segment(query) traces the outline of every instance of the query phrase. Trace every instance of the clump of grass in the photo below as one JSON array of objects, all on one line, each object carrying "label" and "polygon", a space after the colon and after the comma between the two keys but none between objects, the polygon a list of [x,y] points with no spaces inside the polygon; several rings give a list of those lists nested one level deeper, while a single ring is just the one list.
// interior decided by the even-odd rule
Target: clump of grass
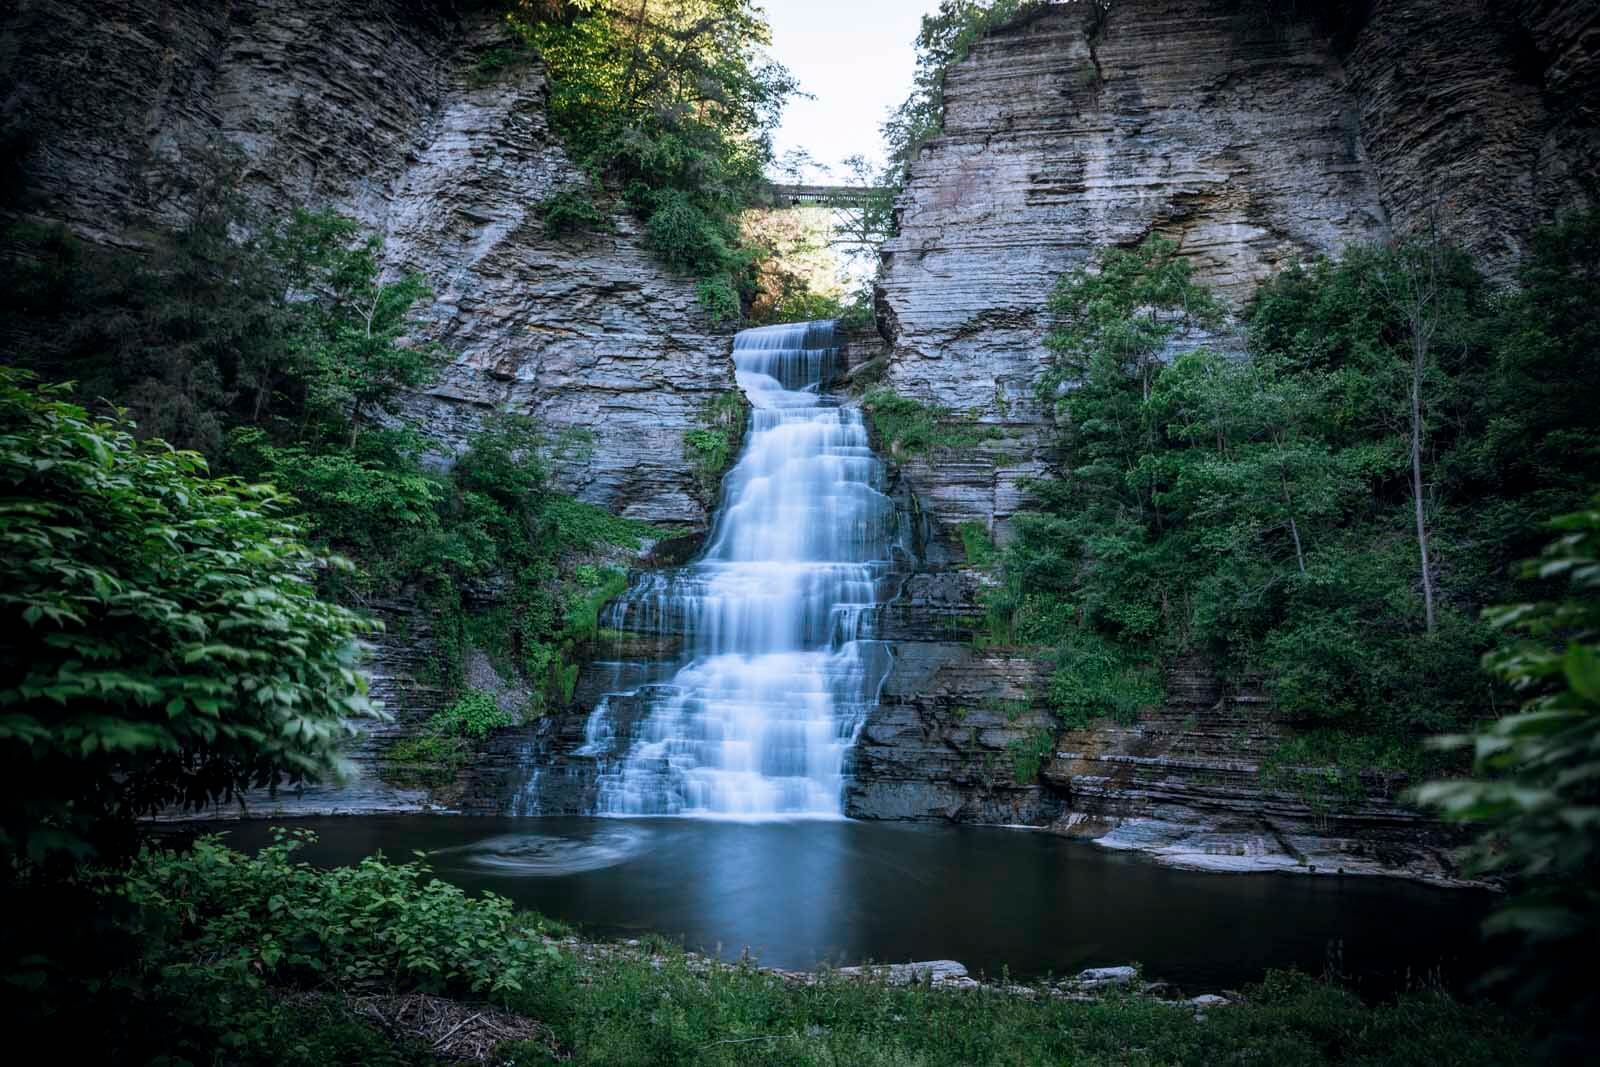
[{"label": "clump of grass", "polygon": [[397,742],[386,753],[383,766],[383,776],[391,781],[435,785],[448,783],[461,768],[474,748],[496,730],[516,724],[516,717],[500,707],[494,695],[482,690],[468,689],[448,707],[435,712],[418,732]]},{"label": "clump of grass", "polygon": [[976,419],[955,413],[949,409],[900,395],[885,387],[874,387],[863,396],[862,405],[885,449],[895,457],[910,457],[974,447],[981,442],[1003,436],[998,428],[981,424]]},{"label": "clump of grass", "polygon": [[741,391],[734,389],[719,394],[702,406],[699,416],[699,424],[685,433],[684,440],[701,494],[708,499],[714,495],[721,480],[731,466],[742,443],[748,412],[748,403]]}]

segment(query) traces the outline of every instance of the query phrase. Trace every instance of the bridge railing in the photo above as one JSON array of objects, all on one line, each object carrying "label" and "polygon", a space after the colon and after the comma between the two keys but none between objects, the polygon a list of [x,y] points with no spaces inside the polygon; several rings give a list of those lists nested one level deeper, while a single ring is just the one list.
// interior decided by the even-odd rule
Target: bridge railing
[{"label": "bridge railing", "polygon": [[826,185],[775,184],[771,188],[775,206],[827,205],[836,204],[858,204],[889,191],[883,188],[852,186]]}]

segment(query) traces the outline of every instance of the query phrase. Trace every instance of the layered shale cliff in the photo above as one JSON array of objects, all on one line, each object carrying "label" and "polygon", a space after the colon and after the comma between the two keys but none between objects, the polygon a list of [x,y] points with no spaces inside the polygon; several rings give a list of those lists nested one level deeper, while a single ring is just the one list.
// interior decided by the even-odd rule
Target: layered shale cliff
[{"label": "layered shale cliff", "polygon": [[[507,44],[496,5],[422,0],[118,0],[19,0],[0,9],[0,92],[7,117],[23,116],[33,133],[21,218],[66,225],[86,243],[138,252],[186,220],[195,176],[230,145],[243,152],[242,192],[271,213],[331,207],[384,239],[387,272],[419,271],[434,292],[422,314],[430,337],[456,356],[433,387],[409,400],[410,414],[446,463],[484,416],[500,409],[535,415],[549,431],[582,430],[594,446],[562,464],[557,475],[578,497],[636,519],[703,527],[708,503],[683,439],[709,401],[732,387],[731,332],[706,320],[690,280],[670,274],[647,251],[638,221],[619,211],[606,232],[552,239],[537,212],[541,201],[557,191],[588,186],[546,122],[546,78],[536,63],[496,64]],[[393,788],[375,774],[381,755],[447,698],[424,679],[433,648],[425,614],[405,599],[378,607],[389,628],[376,649],[373,690],[396,719],[370,732],[355,753],[360,777],[353,785],[252,799],[257,813],[413,810],[431,802],[424,790]],[[474,685],[496,691],[505,686],[479,653],[466,663]]]},{"label": "layered shale cliff", "polygon": [[705,401],[732,386],[729,332],[713,326],[699,309],[692,280],[672,275],[648,255],[637,221],[618,212],[608,233],[554,239],[545,235],[538,204],[554,192],[587,185],[547,125],[545,75],[534,63],[497,66],[484,58],[507,45],[494,7],[418,0],[232,0],[226,4],[197,0],[18,0],[0,18],[0,56],[6,112],[26,116],[39,141],[27,162],[28,218],[63,222],[86,241],[136,250],[182,220],[189,206],[176,179],[193,176],[219,141],[243,149],[243,191],[268,209],[333,208],[384,238],[387,270],[423,273],[435,293],[424,313],[432,337],[458,357],[413,408],[421,427],[448,457],[483,415],[499,408],[534,414],[551,430],[573,427],[593,432],[595,447],[586,460],[561,474],[581,498],[647,521],[700,525],[706,516],[683,439]]},{"label": "layered shale cliff", "polygon": [[[1362,803],[1332,810],[1261,772],[1281,736],[1251,693],[1220,692],[1200,663],[1170,666],[1167,703],[1131,723],[1060,733],[1039,698],[1047,665],[1024,653],[980,650],[970,642],[983,575],[966,565],[957,527],[975,522],[1001,541],[1043,464],[1036,382],[1044,361],[1044,301],[1057,276],[1103,245],[1130,245],[1155,232],[1175,239],[1201,279],[1237,308],[1271,272],[1296,258],[1437,226],[1508,279],[1532,227],[1563,209],[1600,203],[1600,12],[1590,0],[1359,0],[1323,5],[1274,0],[1118,0],[1102,18],[1089,3],[1051,4],[983,39],[947,79],[944,133],[923,149],[897,206],[900,234],[885,246],[878,304],[887,351],[852,341],[849,371],[992,428],[975,446],[905,458],[894,474],[896,497],[917,532],[916,568],[881,623],[896,664],[855,748],[846,810],[857,817],[954,819],[1044,826],[1200,866],[1447,873],[1438,832],[1390,799],[1403,782],[1368,781]],[[635,220],[619,212],[607,233],[550,239],[536,212],[541,199],[586,182],[548,128],[541,69],[496,62],[504,40],[490,6],[432,0],[15,0],[0,10],[0,90],[6,115],[27,114],[39,143],[28,160],[26,218],[63,222],[88,242],[138,251],[185,216],[181,177],[223,141],[244,152],[243,190],[265,208],[335,207],[385,238],[388,269],[421,271],[436,293],[425,312],[430,333],[458,358],[411,409],[446,459],[484,414],[504,407],[595,434],[593,454],[561,475],[582,498],[649,521],[703,526],[707,503],[683,441],[706,402],[732,385],[729,336],[702,316],[691,286],[650,259]],[[617,680],[591,667],[569,711],[535,727],[501,733],[455,803],[470,810],[510,811],[527,800],[530,764],[547,810],[581,810],[594,783],[585,768],[539,760],[580,746],[586,713]],[[417,680],[431,640],[409,604],[395,603],[375,686],[404,724],[426,715],[443,695]],[[309,798],[320,810],[419,805],[421,794],[377,788]]]},{"label": "layered shale cliff", "polygon": [[1581,0],[1500,4],[1438,0],[1379,0],[1314,17],[1266,0],[1118,0],[1103,18],[1086,17],[1083,4],[1050,5],[981,41],[947,77],[944,130],[912,165],[897,211],[901,233],[883,247],[882,320],[896,347],[887,380],[897,391],[1000,421],[1032,410],[1034,382],[1043,363],[1043,302],[1056,277],[1103,245],[1132,245],[1154,232],[1177,240],[1202,281],[1238,305],[1261,280],[1292,259],[1417,231],[1431,224],[1481,256],[1496,277],[1509,277],[1531,230],[1561,209],[1600,203],[1600,135],[1596,132],[1600,15]]},{"label": "layered shale cliff", "polygon": [[[859,742],[849,810],[860,817],[944,818],[1039,825],[1195,866],[1404,872],[1446,877],[1445,836],[1392,799],[1404,782],[1364,782],[1365,802],[1333,808],[1262,773],[1282,735],[1255,694],[1223,693],[1196,664],[1172,665],[1166,703],[1132,724],[1061,733],[1039,698],[1046,667],[1025,655],[976,651],[969,642],[982,576],[963,567],[958,525],[976,522],[1004,542],[1012,515],[1026,507],[1025,479],[1042,471],[1044,417],[1034,389],[1045,363],[1046,298],[1057,277],[1104,245],[1132,246],[1153,233],[1175,240],[1201,280],[1238,309],[1263,279],[1290,261],[1434,227],[1473,252],[1498,281],[1511,277],[1531,230],[1564,209],[1599,204],[1600,9],[1578,0],[1521,0],[1511,3],[1392,0],[1310,6],[1254,0],[1117,0],[1107,11],[1082,3],[1048,5],[987,36],[947,76],[943,133],[920,151],[897,206],[900,234],[883,247],[878,322],[893,348],[882,378],[890,388],[991,428],[977,448],[938,450],[903,463],[903,475],[930,520],[930,554],[885,623],[897,664]],[[1238,344],[1227,332],[1182,343]]]}]

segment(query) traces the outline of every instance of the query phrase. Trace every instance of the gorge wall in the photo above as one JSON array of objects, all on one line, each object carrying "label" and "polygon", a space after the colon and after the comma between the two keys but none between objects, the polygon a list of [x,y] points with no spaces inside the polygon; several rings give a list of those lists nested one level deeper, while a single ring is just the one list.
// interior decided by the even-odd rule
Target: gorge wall
[{"label": "gorge wall", "polygon": [[[7,116],[24,116],[37,141],[26,161],[25,220],[65,224],[87,244],[138,252],[184,221],[195,176],[229,144],[243,153],[242,190],[256,204],[279,215],[300,207],[337,209],[384,239],[386,272],[419,271],[434,292],[422,313],[428,336],[456,356],[436,383],[410,401],[410,414],[446,462],[485,415],[500,409],[535,415],[549,431],[586,430],[594,445],[558,466],[557,478],[580,498],[636,519],[703,528],[709,504],[683,438],[709,401],[732,387],[731,329],[707,321],[690,280],[673,275],[649,255],[638,221],[619,210],[606,231],[551,239],[537,213],[541,199],[588,183],[547,125],[545,75],[535,63],[493,67],[483,57],[507,44],[498,5],[426,0],[20,0],[0,8],[0,105]],[[256,814],[412,810],[441,801],[421,789],[393,787],[376,774],[381,755],[448,698],[424,679],[433,650],[426,615],[405,597],[376,607],[388,626],[375,651],[373,689],[396,720],[369,730],[354,754],[359,776],[353,784],[249,798]],[[499,692],[505,685],[481,653],[468,655],[471,684]]]},{"label": "gorge wall", "polygon": [[1563,209],[1600,203],[1600,94],[1600,14],[1581,0],[1517,1],[1377,0],[1296,13],[1296,5],[1258,0],[1118,0],[1103,18],[1086,17],[1084,3],[1049,5],[979,41],[947,79],[944,130],[913,163],[897,211],[901,233],[882,248],[881,324],[896,345],[887,380],[896,390],[1000,422],[1032,411],[1034,382],[1043,362],[1043,303],[1056,277],[1100,246],[1134,244],[1153,232],[1176,240],[1202,280],[1237,306],[1264,277],[1294,259],[1421,230],[1434,217],[1442,233],[1476,253],[1499,281],[1510,278],[1531,230]]},{"label": "gorge wall", "polygon": [[429,0],[233,0],[221,4],[200,0],[17,0],[0,15],[0,64],[5,113],[26,115],[39,141],[28,161],[26,217],[65,224],[87,242],[136,250],[183,220],[188,205],[181,184],[221,141],[244,151],[243,191],[269,210],[332,207],[384,238],[387,270],[423,273],[435,293],[424,313],[431,337],[457,356],[438,382],[413,402],[419,423],[448,457],[485,412],[505,408],[536,415],[552,430],[574,427],[595,433],[593,453],[560,475],[581,498],[642,520],[699,526],[707,516],[682,439],[705,402],[732,386],[730,329],[715,327],[699,309],[692,280],[672,275],[648,255],[637,221],[619,211],[609,233],[547,238],[537,207],[551,193],[587,184],[547,125],[545,75],[534,63],[492,68],[482,57],[507,43],[496,7]]},{"label": "gorge wall", "polygon": [[[937,451],[902,462],[903,476],[930,519],[931,551],[885,623],[898,655],[880,707],[863,728],[848,810],[861,817],[940,818],[1035,825],[1150,852],[1176,863],[1214,868],[1385,871],[1448,879],[1447,836],[1394,801],[1403,780],[1363,781],[1364,802],[1334,808],[1263,781],[1262,763],[1284,736],[1253,693],[1222,693],[1201,663],[1169,666],[1166,703],[1129,724],[1062,733],[1038,699],[1049,667],[1024,654],[976,650],[969,641],[982,577],[965,566],[956,528],[975,521],[1003,543],[1011,516],[1027,504],[1021,484],[1044,468],[1035,384],[1044,365],[1045,300],[1057,277],[1104,245],[1132,246],[1155,232],[1176,241],[1201,281],[1239,309],[1263,279],[1290,261],[1417,232],[1430,225],[1473,252],[1499,282],[1511,279],[1531,230],[1563,210],[1599,204],[1600,8],[1575,0],[1391,0],[1311,6],[1253,0],[1117,0],[1103,16],[1086,3],[1048,5],[987,36],[948,75],[943,133],[921,149],[896,207],[901,232],[883,247],[877,318],[892,350],[882,380],[895,391],[989,426],[993,435],[974,448]],[[1019,756],[1047,736],[1037,774],[1013,774]],[[1182,343],[1237,344],[1225,333]]]},{"label": "gorge wall", "polygon": [[[919,528],[918,565],[882,622],[897,664],[858,742],[847,810],[858,817],[955,819],[1046,826],[1196,865],[1406,871],[1436,878],[1447,873],[1438,834],[1389,799],[1403,782],[1374,782],[1361,806],[1333,812],[1263,784],[1258,768],[1280,735],[1253,710],[1259,694],[1219,692],[1201,664],[1172,664],[1167,703],[1131,724],[1056,735],[1036,774],[1017,782],[1018,746],[1054,726],[1036,699],[1047,667],[1028,655],[977,650],[969,640],[982,576],[967,566],[956,528],[976,521],[1000,541],[1026,500],[1021,483],[1043,469],[1034,385],[1043,362],[1044,300],[1057,275],[1105,244],[1133,244],[1154,231],[1177,240],[1200,277],[1236,307],[1288,260],[1437,225],[1509,279],[1531,228],[1564,208],[1600,203],[1600,13],[1589,0],[1370,0],[1307,6],[1280,0],[1118,0],[1103,19],[1086,19],[1086,4],[1052,5],[990,35],[948,77],[944,131],[915,161],[898,208],[901,234],[885,246],[878,304],[888,355],[863,342],[851,370],[868,363],[895,392],[949,407],[996,430],[973,448],[902,459],[895,493]],[[549,239],[536,212],[542,198],[585,181],[547,127],[544,74],[533,64],[494,68],[483,59],[503,42],[492,7],[436,0],[16,0],[0,9],[0,107],[29,115],[40,142],[28,161],[28,219],[63,222],[90,243],[138,251],[182,219],[186,201],[170,179],[220,139],[245,152],[244,190],[264,207],[335,207],[384,237],[389,269],[421,271],[433,285],[428,331],[458,358],[412,408],[447,457],[484,413],[506,407],[596,434],[593,454],[561,475],[581,498],[648,521],[702,527],[708,506],[683,440],[705,404],[732,385],[729,332],[705,320],[689,283],[651,260],[635,220],[617,213],[609,232]],[[577,744],[595,693],[588,675],[566,715],[497,736],[469,782],[446,802],[466,810],[514,810],[528,759]],[[395,603],[374,686],[407,728],[442,697],[416,679],[430,639],[410,605]],[[319,809],[418,807],[422,793],[379,789],[310,799]]]}]

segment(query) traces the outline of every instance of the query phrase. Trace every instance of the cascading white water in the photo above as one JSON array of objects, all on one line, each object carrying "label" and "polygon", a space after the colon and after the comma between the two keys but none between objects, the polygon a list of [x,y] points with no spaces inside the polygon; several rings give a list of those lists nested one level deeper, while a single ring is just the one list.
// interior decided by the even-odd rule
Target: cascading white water
[{"label": "cascading white water", "polygon": [[675,571],[647,575],[609,609],[607,624],[619,630],[682,639],[686,655],[669,681],[631,692],[638,714],[618,715],[619,693],[602,700],[589,719],[584,752],[602,758],[595,809],[606,814],[688,814],[712,816],[840,816],[845,754],[887,671],[887,653],[863,631],[874,609],[886,599],[900,523],[858,411],[840,407],[820,391],[837,355],[831,322],[746,329],[733,345],[737,380],[753,405],[747,444],[724,484],[723,504],[701,559]]}]

